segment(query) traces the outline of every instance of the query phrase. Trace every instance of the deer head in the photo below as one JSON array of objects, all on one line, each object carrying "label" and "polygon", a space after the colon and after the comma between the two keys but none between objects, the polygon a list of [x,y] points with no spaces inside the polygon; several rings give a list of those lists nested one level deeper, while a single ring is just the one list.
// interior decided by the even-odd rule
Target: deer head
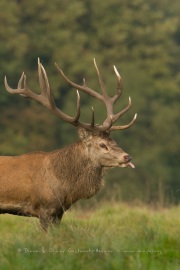
[{"label": "deer head", "polygon": [[[114,124],[120,117],[128,111],[131,106],[131,98],[129,97],[128,105],[121,111],[117,113],[114,113],[114,103],[118,100],[122,93],[122,79],[115,66],[114,67],[114,71],[117,78],[117,93],[111,98],[107,93],[106,88],[94,58],[94,65],[97,73],[102,93],[102,95],[87,86],[85,79],[83,79],[83,85],[79,85],[71,81],[63,72],[55,62],[55,65],[58,71],[67,83],[77,90],[77,110],[74,117],[69,116],[56,107],[54,98],[51,90],[46,72],[38,57],[38,68],[39,82],[41,90],[41,94],[36,94],[27,87],[26,76],[23,72],[19,81],[17,89],[12,89],[8,84],[5,76],[5,87],[8,92],[14,94],[20,94],[21,96],[31,98],[41,103],[61,119],[77,127],[80,139],[86,146],[89,152],[91,152],[91,158],[100,163],[104,167],[130,167],[134,168],[134,166],[130,161],[132,158],[119,147],[114,140],[109,137],[111,131],[121,130],[126,129],[133,125],[137,117],[137,113],[129,124],[121,126]],[[82,91],[101,101],[106,107],[107,116],[102,125],[95,124],[94,110],[92,107],[92,118],[91,123],[84,123],[80,121],[80,95],[78,90]]]}]

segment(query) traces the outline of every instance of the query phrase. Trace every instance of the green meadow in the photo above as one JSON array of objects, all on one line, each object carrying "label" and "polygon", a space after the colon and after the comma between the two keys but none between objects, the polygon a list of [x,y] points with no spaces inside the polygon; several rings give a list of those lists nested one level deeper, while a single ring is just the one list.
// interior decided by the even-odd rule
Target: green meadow
[{"label": "green meadow", "polygon": [[138,270],[142,269],[149,270],[180,270],[180,207],[174,207],[166,209],[154,209],[143,206],[130,205],[119,203],[104,204],[93,209],[85,210],[76,207],[66,213],[59,228],[50,228],[48,234],[41,232],[37,219],[20,217],[5,215],[0,216],[0,270],[18,269],[16,270],[55,269],[75,270],[84,269],[102,269],[106,270],[115,269]]}]

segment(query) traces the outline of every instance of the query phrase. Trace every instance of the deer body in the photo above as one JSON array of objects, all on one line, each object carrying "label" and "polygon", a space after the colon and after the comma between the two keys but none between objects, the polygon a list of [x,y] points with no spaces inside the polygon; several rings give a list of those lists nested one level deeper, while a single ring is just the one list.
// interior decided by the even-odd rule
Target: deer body
[{"label": "deer body", "polygon": [[[49,153],[41,152],[34,152],[20,156],[8,157],[0,157],[0,169],[1,173],[0,180],[0,213],[7,213],[25,216],[31,216],[39,218],[44,229],[51,223],[58,223],[61,219],[64,212],[75,202],[80,199],[86,199],[91,197],[99,191],[104,186],[103,174],[106,169],[116,166],[129,166],[129,161],[130,157],[111,139],[106,135],[98,136],[86,131],[81,128],[79,132],[81,139],[80,141],[64,148]],[[103,158],[106,152],[107,157]]]},{"label": "deer body", "polygon": [[14,94],[17,93],[24,97],[29,97],[36,100],[44,105],[60,118],[68,122],[77,127],[80,140],[77,142],[64,148],[47,153],[43,152],[35,152],[19,156],[9,157],[0,157],[0,214],[7,213],[26,216],[31,216],[39,218],[43,229],[47,230],[49,223],[59,224],[64,212],[75,202],[80,199],[86,199],[91,197],[99,191],[104,186],[103,174],[107,169],[115,167],[135,167],[131,162],[131,157],[118,146],[115,141],[110,138],[110,132],[114,130],[119,130],[129,128],[135,121],[136,115],[128,125],[122,126],[113,126],[114,122],[130,108],[131,104],[131,100],[129,97],[129,104],[120,112],[114,115],[113,110],[114,104],[120,96],[122,91],[122,83],[121,78],[115,67],[114,68],[118,80],[117,89],[117,94],[112,98],[107,95],[106,89],[94,59],[95,67],[98,75],[99,81],[102,91],[102,95],[89,88],[84,81],[83,87],[70,81],[64,74],[60,68],[56,65],[58,70],[65,80],[72,86],[98,99],[105,104],[107,111],[107,117],[101,126],[95,124],[94,115],[94,111],[92,108],[92,120],[90,124],[83,123],[79,121],[80,115],[80,96],[77,91],[77,111],[75,117],[70,117],[57,108],[53,97],[45,70],[39,60],[38,63],[38,70],[40,86],[42,91],[40,95],[33,92],[27,87],[26,81],[26,77],[23,72],[18,84],[18,88],[14,90],[9,86],[5,77],[5,86],[7,91]]}]

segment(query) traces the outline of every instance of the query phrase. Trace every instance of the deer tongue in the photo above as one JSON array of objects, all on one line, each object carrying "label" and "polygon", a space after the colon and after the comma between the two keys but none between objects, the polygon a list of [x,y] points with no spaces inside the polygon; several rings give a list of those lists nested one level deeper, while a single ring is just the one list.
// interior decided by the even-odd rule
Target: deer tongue
[{"label": "deer tongue", "polygon": [[128,166],[134,169],[135,167],[135,165],[133,163],[129,162],[128,161]]}]

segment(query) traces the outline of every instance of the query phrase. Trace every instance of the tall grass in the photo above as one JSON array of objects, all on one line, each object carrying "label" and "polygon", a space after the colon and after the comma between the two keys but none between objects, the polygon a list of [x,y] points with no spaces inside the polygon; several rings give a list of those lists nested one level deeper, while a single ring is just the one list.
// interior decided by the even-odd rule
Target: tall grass
[{"label": "tall grass", "polygon": [[176,207],[169,209],[154,210],[146,207],[128,206],[124,204],[116,204],[110,205],[106,204],[98,209],[91,211],[85,211],[77,209],[67,212],[61,224],[60,228],[51,228],[48,234],[41,233],[37,220],[32,218],[15,217],[8,215],[0,215],[0,270],[11,269],[24,270],[39,269],[51,270],[59,269],[72,270],[81,269],[102,269],[106,270],[115,269],[138,270],[143,269],[150,270],[154,269],[171,270],[178,270],[180,263],[180,207]]}]

